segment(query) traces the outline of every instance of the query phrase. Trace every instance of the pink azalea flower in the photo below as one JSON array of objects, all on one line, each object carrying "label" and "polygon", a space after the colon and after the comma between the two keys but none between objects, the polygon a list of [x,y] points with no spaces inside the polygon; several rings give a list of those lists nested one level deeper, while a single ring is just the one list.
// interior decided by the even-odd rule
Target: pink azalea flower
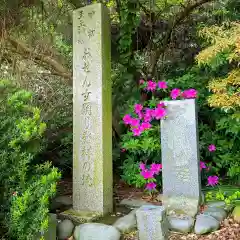
[{"label": "pink azalea flower", "polygon": [[135,128],[133,128],[132,131],[134,136],[140,136],[142,132],[142,129],[139,127]]},{"label": "pink azalea flower", "polygon": [[145,167],[145,164],[144,163],[140,163],[139,167],[143,172],[146,168]]},{"label": "pink azalea flower", "polygon": [[163,108],[156,108],[155,111],[155,118],[158,120],[165,117],[166,115],[167,114],[165,109]]},{"label": "pink azalea flower", "polygon": [[155,184],[157,183],[151,182],[146,184],[146,188],[147,190],[151,190],[155,189],[157,185]]},{"label": "pink azalea flower", "polygon": [[144,115],[144,122],[150,122],[152,120],[152,116],[150,115]]},{"label": "pink azalea flower", "polygon": [[152,109],[147,108],[145,111],[144,118],[144,122],[150,122],[152,119]]},{"label": "pink azalea flower", "polygon": [[141,112],[137,113],[137,114],[140,120],[141,119],[143,118],[143,113]]},{"label": "pink azalea flower", "polygon": [[165,107],[165,106],[164,102],[161,102],[157,104],[157,108],[161,108]]},{"label": "pink azalea flower", "polygon": [[140,113],[143,108],[144,107],[140,104],[135,104],[134,108],[136,113],[138,113],[136,114]]},{"label": "pink azalea flower", "polygon": [[205,169],[207,168],[205,162],[200,161],[200,170]]},{"label": "pink azalea flower", "polygon": [[122,150],[121,148],[121,152],[126,152],[126,149],[123,148]]},{"label": "pink azalea flower", "polygon": [[140,120],[135,118],[132,118],[130,123],[131,125],[131,126],[135,127],[139,126]]},{"label": "pink azalea flower", "polygon": [[197,96],[197,90],[193,89],[190,89],[183,91],[182,96],[186,99],[196,98]]},{"label": "pink azalea flower", "polygon": [[209,176],[208,179],[208,185],[213,186],[218,184],[219,178],[216,176]]},{"label": "pink azalea flower", "polygon": [[154,174],[158,175],[162,168],[162,164],[158,164],[155,163],[151,164],[151,170]]},{"label": "pink azalea flower", "polygon": [[123,120],[126,125],[131,124],[132,121],[132,117],[128,114],[126,114],[123,118]]},{"label": "pink azalea flower", "polygon": [[150,80],[150,81],[147,82],[147,90],[150,91],[154,91],[156,89],[157,83]]},{"label": "pink azalea flower", "polygon": [[144,122],[141,124],[141,128],[144,132],[144,130],[149,129],[151,128],[151,124],[148,122]]},{"label": "pink azalea flower", "polygon": [[144,178],[145,179],[149,179],[154,178],[154,176],[153,172],[148,170],[149,169],[146,169],[142,171],[141,174]]},{"label": "pink azalea flower", "polygon": [[141,85],[145,83],[144,79],[140,79],[139,82],[140,86]]},{"label": "pink azalea flower", "polygon": [[172,90],[170,94],[171,98],[175,100],[176,99],[178,98],[176,97],[179,97],[181,93],[181,90],[176,88]]},{"label": "pink azalea flower", "polygon": [[216,146],[213,144],[212,144],[208,146],[208,150],[211,152],[217,151],[216,150]]},{"label": "pink azalea flower", "polygon": [[158,82],[158,87],[161,89],[166,89],[167,87],[167,83],[163,81],[159,81],[161,82]]}]

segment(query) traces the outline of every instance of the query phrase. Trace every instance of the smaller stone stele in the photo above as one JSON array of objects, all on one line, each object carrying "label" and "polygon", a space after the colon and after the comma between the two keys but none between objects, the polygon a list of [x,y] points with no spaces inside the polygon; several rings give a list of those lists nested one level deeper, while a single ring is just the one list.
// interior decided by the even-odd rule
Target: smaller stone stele
[{"label": "smaller stone stele", "polygon": [[186,100],[164,101],[167,112],[167,118],[161,120],[161,143],[162,163],[163,167],[162,170],[163,200],[163,204],[166,208],[168,212],[174,210],[180,213],[194,217],[197,213],[199,208],[201,197],[201,184],[200,167],[199,154],[197,112],[195,99],[184,99]]},{"label": "smaller stone stele", "polygon": [[141,207],[136,211],[138,234],[139,240],[166,240],[168,239],[169,227],[165,209],[163,206],[147,205],[145,205]]}]

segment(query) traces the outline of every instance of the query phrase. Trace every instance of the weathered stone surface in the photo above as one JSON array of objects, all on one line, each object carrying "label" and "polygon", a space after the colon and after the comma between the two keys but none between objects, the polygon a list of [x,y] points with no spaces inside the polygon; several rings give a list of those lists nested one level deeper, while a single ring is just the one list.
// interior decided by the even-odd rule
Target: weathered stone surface
[{"label": "weathered stone surface", "polygon": [[235,221],[239,222],[240,224],[240,205],[238,206],[236,206],[233,211],[232,215]]},{"label": "weathered stone surface", "polygon": [[140,199],[124,199],[120,202],[120,206],[121,205],[131,208],[138,208],[144,205],[152,205],[152,204]]},{"label": "weathered stone surface", "polygon": [[203,234],[218,230],[220,226],[220,224],[218,220],[217,221],[214,217],[207,215],[201,214],[197,216],[194,230],[196,234]]},{"label": "weathered stone surface", "polygon": [[168,236],[168,227],[169,227],[165,209],[163,206],[146,205],[141,207],[136,211],[137,223],[138,232],[139,240],[166,240]]},{"label": "weathered stone surface", "polygon": [[65,211],[60,213],[59,217],[62,219],[68,219],[72,221],[75,225],[79,225],[79,224],[91,222],[96,221],[101,217],[104,216],[100,213],[86,212],[80,211],[82,212],[78,212],[73,209],[69,209]]},{"label": "weathered stone surface", "polygon": [[167,210],[175,209],[179,209],[183,211],[188,215],[192,216],[192,217],[196,215],[200,201],[201,195],[200,174],[199,163],[200,165],[199,156],[198,141],[196,108],[194,99],[186,99],[188,100],[165,101],[167,108],[167,118],[161,121],[161,139],[162,161],[163,167],[162,171],[163,183],[163,196],[164,194],[163,202]]},{"label": "weathered stone surface", "polygon": [[223,208],[224,209],[226,205],[224,201],[209,201],[207,204],[208,207],[212,207]]},{"label": "weathered stone surface", "polygon": [[207,204],[208,207],[215,207],[224,209],[227,213],[231,212],[233,210],[234,206],[235,205],[229,204],[227,204],[223,201],[209,201]]},{"label": "weathered stone surface", "polygon": [[121,235],[120,234],[120,233],[115,227],[103,224],[97,223],[86,223],[75,227],[74,234],[74,239],[77,240],[119,240]]},{"label": "weathered stone surface", "polygon": [[209,207],[205,210],[204,210],[203,214],[205,215],[209,215],[213,217],[219,221],[220,222],[224,220],[227,216],[227,214],[225,210],[221,208],[217,207]]},{"label": "weathered stone surface", "polygon": [[203,192],[201,192],[201,196],[200,203],[201,205],[205,204],[205,196]]},{"label": "weathered stone surface", "polygon": [[185,233],[187,233],[191,232],[192,229],[194,224],[194,219],[192,217],[188,216],[183,217],[181,218],[169,216],[168,218],[169,224],[169,228],[174,231]]},{"label": "weathered stone surface", "polygon": [[74,227],[74,225],[71,220],[66,219],[62,221],[57,225],[57,235],[59,240],[64,240],[72,236],[73,231]]},{"label": "weathered stone surface", "polygon": [[136,216],[136,210],[131,211],[128,215],[127,215],[118,219],[113,225],[115,227],[122,233],[127,233],[133,230],[137,227]]},{"label": "weathered stone surface", "polygon": [[111,84],[110,73],[111,75],[110,30],[110,23],[108,10],[101,4],[92,4],[82,8],[78,9],[73,12],[73,113],[73,209],[78,212],[87,212],[99,215],[107,213],[112,211],[113,200],[112,191],[113,187],[112,172],[112,127]]}]

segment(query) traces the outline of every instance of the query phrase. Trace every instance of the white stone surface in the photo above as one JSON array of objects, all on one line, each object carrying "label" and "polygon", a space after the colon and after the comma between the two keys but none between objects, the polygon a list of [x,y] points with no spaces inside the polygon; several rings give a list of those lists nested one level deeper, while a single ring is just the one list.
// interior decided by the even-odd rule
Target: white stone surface
[{"label": "white stone surface", "polygon": [[169,227],[165,209],[163,206],[146,205],[141,207],[136,211],[137,225],[138,230],[139,240],[167,240],[168,234],[168,227]]},{"label": "white stone surface", "polygon": [[85,223],[87,224],[83,224],[76,227],[74,231],[74,239],[77,240],[119,240],[121,235],[120,234],[120,233],[115,227],[103,224],[97,223]]},{"label": "white stone surface", "polygon": [[131,231],[135,229],[137,227],[136,216],[136,210],[134,210],[132,211],[128,214],[118,219],[113,225],[115,227],[122,233],[126,233]]},{"label": "white stone surface", "polygon": [[203,234],[218,230],[220,226],[220,222],[214,218],[214,217],[202,214],[199,214],[196,219],[194,231],[197,234]]}]

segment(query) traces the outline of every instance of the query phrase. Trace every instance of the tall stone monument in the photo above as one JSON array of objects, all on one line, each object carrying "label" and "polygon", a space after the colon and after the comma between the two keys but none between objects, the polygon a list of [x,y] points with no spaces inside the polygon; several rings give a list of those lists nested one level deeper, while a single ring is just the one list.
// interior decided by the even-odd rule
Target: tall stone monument
[{"label": "tall stone monument", "polygon": [[108,9],[101,4],[93,4],[73,11],[73,113],[74,111],[73,120],[73,212],[81,218],[91,219],[93,217],[103,215],[112,211],[112,207],[113,195],[112,191],[113,187],[112,172],[112,117],[111,94],[111,81],[110,77],[111,67],[111,53],[110,44],[111,40],[110,31],[110,22]]},{"label": "tall stone monument", "polygon": [[195,216],[198,210],[201,194],[200,167],[199,156],[197,122],[196,104],[194,99],[188,99],[186,100],[166,101],[167,109],[167,117],[165,120],[161,120],[161,140],[162,160],[163,170],[162,168],[163,188],[163,201],[164,205],[168,210],[168,214],[172,210],[179,213]]}]

